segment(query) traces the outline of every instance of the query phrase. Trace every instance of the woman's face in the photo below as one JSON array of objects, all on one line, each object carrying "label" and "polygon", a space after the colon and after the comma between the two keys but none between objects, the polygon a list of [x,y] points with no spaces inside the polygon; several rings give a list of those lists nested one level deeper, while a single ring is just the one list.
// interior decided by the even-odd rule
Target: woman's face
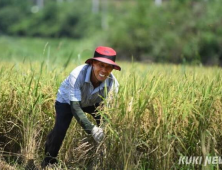
[{"label": "woman's face", "polygon": [[109,64],[104,63],[99,61],[94,60],[92,64],[92,68],[93,66],[92,70],[93,72],[91,77],[92,79],[90,80],[94,82],[93,83],[103,82],[108,76],[109,76],[113,69],[113,66]]}]

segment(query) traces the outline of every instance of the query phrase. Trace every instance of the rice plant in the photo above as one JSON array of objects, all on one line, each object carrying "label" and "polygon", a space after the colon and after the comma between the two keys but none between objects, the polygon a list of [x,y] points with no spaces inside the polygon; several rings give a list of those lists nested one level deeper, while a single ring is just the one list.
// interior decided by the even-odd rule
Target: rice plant
[{"label": "rice plant", "polygon": [[[60,163],[55,166],[59,169],[127,169],[202,169],[207,168],[220,169],[222,165],[212,165],[204,166],[201,164],[178,164],[179,156],[207,156],[209,155],[218,156],[222,155],[222,147],[221,143],[222,137],[221,127],[222,121],[222,68],[179,65],[130,63],[120,62],[123,69],[121,72],[113,71],[120,84],[119,94],[102,109],[99,112],[106,120],[103,125],[106,135],[104,141],[98,145],[94,142],[91,136],[86,134],[80,127],[74,118],[64,141],[58,157]],[[80,64],[74,63],[70,58],[62,63],[51,63],[46,61],[34,62],[25,61],[17,63],[9,62],[0,62],[0,69],[0,169],[9,169],[40,168],[46,136],[53,126],[55,113],[54,106],[57,91],[60,84],[73,68]]]}]

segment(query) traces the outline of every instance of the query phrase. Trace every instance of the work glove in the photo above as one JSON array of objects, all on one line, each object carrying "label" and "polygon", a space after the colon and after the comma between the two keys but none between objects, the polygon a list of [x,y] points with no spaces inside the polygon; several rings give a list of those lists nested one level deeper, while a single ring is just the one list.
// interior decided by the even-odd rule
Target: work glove
[{"label": "work glove", "polygon": [[103,140],[104,136],[103,129],[99,127],[95,126],[94,126],[91,132],[92,135],[94,139],[97,143],[99,143]]}]

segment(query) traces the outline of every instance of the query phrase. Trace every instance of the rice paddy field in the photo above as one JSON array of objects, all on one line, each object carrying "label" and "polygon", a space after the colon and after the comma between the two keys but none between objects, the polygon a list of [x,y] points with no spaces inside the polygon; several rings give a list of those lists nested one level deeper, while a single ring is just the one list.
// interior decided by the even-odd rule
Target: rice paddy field
[{"label": "rice paddy field", "polygon": [[[222,162],[205,164],[203,162],[199,163],[179,162],[181,156],[197,156],[205,158],[209,156],[222,156],[222,150],[222,89],[222,69],[218,67],[190,66],[185,64],[181,65],[128,62],[119,61],[123,71],[113,71],[120,84],[119,94],[110,102],[105,101],[105,108],[99,112],[107,121],[103,126],[106,135],[104,140],[100,145],[95,144],[91,136],[85,133],[74,118],[67,134],[58,157],[59,163],[48,169],[123,169],[127,170],[142,169],[222,169]],[[44,144],[47,135],[53,126],[55,115],[54,104],[57,91],[61,83],[76,66],[84,63],[85,59],[90,57],[90,49],[83,54],[77,53],[84,48],[77,43],[73,44],[65,42],[58,51],[60,42],[55,42],[55,47],[47,45],[47,41],[43,40],[11,39],[6,37],[0,40],[0,49],[1,53],[0,62],[0,169],[40,169],[40,165],[43,158]],[[89,42],[86,49],[94,48]],[[70,50],[74,46],[76,50],[74,52]]]}]

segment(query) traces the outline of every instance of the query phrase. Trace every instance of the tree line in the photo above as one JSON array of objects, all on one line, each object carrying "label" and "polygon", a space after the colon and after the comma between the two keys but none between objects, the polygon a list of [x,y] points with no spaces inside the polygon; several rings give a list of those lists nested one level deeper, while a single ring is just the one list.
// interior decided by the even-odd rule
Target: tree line
[{"label": "tree line", "polygon": [[188,0],[176,1],[171,0],[167,1],[157,1],[133,0],[129,1],[117,0],[113,1],[109,0],[104,1],[92,0],[83,2],[76,0],[54,0],[44,1],[44,8],[40,8],[41,2],[26,0],[21,1],[15,0],[0,0],[0,34],[5,35],[37,37],[44,37],[59,38],[64,37],[76,39],[89,38],[102,32],[106,32],[105,43],[115,48],[119,53],[119,57],[123,59],[131,57],[138,61],[157,62],[186,63],[194,64],[217,65],[222,66],[222,12],[222,3],[216,0],[208,1],[203,0],[201,1]]}]

